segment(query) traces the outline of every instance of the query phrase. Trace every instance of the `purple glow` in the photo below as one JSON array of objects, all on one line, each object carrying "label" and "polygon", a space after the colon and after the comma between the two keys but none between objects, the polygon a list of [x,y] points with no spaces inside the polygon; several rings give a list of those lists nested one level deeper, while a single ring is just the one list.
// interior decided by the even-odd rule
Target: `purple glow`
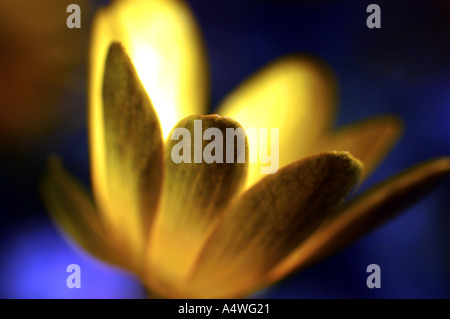
[{"label": "purple glow", "polygon": [[[28,224],[9,232],[2,240],[1,244],[2,258],[0,281],[2,298],[110,298],[145,298],[145,291],[136,279],[131,275],[95,260],[67,243],[64,239],[51,224],[39,222],[32,225]],[[81,288],[75,288],[69,289],[66,284],[66,280],[70,273],[65,272],[68,264],[78,264],[81,269]]]}]

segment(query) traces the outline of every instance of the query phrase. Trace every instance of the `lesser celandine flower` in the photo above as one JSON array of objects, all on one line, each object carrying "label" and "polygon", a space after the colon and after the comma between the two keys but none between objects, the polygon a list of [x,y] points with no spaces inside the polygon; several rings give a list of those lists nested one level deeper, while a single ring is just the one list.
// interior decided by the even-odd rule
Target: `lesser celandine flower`
[{"label": "lesser celandine flower", "polygon": [[[197,29],[188,8],[180,1],[118,1],[98,13],[95,20],[92,39],[90,88],[90,147],[94,201],[56,160],[51,161],[43,186],[43,193],[51,215],[64,230],[87,251],[101,259],[134,272],[149,290],[163,297],[239,297],[271,284],[297,269],[301,269],[333,253],[396,213],[435,185],[450,169],[449,158],[433,160],[419,165],[349,201],[344,201],[354,185],[371,171],[397,138],[401,127],[397,119],[387,116],[368,120],[337,131],[330,131],[334,88],[331,73],[318,62],[298,56],[283,58],[273,63],[245,83],[227,98],[218,109],[219,115],[201,116],[206,110],[206,66]],[[280,171],[271,175],[262,175],[258,164],[238,163],[174,163],[169,155],[175,142],[167,137],[172,127],[191,128],[195,119],[202,119],[203,129],[214,127],[220,129],[243,127],[279,128]]]}]

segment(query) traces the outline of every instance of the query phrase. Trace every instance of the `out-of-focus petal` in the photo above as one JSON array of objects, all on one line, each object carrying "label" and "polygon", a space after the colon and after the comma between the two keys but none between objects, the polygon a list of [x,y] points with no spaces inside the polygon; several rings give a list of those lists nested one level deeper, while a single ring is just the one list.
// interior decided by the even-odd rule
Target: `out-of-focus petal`
[{"label": "out-of-focus petal", "polygon": [[107,262],[122,266],[125,266],[126,260],[124,254],[114,236],[103,224],[94,204],[83,186],[68,173],[64,169],[58,159],[54,158],[49,161],[48,168],[42,180],[41,189],[44,201],[52,218],[64,231],[67,234],[84,249],[91,254]]},{"label": "out-of-focus petal", "polygon": [[[229,116],[238,121],[245,129],[274,128],[279,128],[279,155],[280,167],[288,164],[312,153],[311,148],[321,134],[325,132],[331,122],[335,97],[335,86],[332,74],[325,66],[318,62],[306,57],[289,56],[276,61],[245,82],[230,95],[221,105],[218,110],[219,115]],[[250,164],[248,187],[252,185],[263,177],[260,170],[261,163]],[[250,153],[257,143],[253,137],[249,136]]]},{"label": "out-of-focus petal", "polygon": [[347,151],[360,160],[364,165],[363,173],[361,181],[368,176],[382,159],[388,152],[397,140],[402,130],[402,126],[401,122],[397,117],[391,116],[378,116],[342,128],[334,132],[331,132],[325,135],[317,143],[314,148],[314,152],[333,151]]},{"label": "out-of-focus petal", "polygon": [[224,219],[208,241],[198,260],[193,273],[186,286],[188,296],[226,297],[243,294],[260,280],[262,276],[281,260],[285,258],[297,245],[308,237],[330,213],[334,211],[351,189],[359,177],[361,169],[361,163],[345,152],[332,152],[319,154],[308,157],[284,167],[275,174],[269,175],[243,194],[226,213]]},{"label": "out-of-focus petal", "polygon": [[99,123],[91,123],[96,130],[96,126],[102,126],[104,130],[103,140],[97,140],[94,146],[102,154],[102,158],[95,158],[92,175],[96,193],[97,203],[106,222],[118,232],[128,241],[129,247],[133,252],[133,257],[140,260],[150,227],[157,208],[162,183],[163,153],[163,144],[159,122],[150,100],[122,46],[117,43],[112,43],[106,61],[103,90],[103,113]]},{"label": "out-of-focus petal", "polygon": [[329,217],[319,229],[270,272],[267,276],[265,284],[269,284],[275,282],[295,269],[304,268],[330,255],[378,226],[429,192],[439,181],[450,173],[450,158],[441,158],[443,159],[432,160],[422,163],[403,172],[355,198],[335,214]]},{"label": "out-of-focus petal", "polygon": [[[170,137],[166,146],[164,183],[162,200],[160,212],[157,217],[151,235],[149,251],[149,279],[154,282],[155,276],[163,282],[158,285],[170,284],[174,285],[179,283],[191,269],[192,265],[207,237],[221,217],[224,210],[244,186],[248,165],[246,160],[247,152],[247,145],[244,131],[240,125],[232,119],[215,115],[191,116],[183,120],[172,131],[181,130],[188,135],[174,137],[173,141]],[[189,163],[172,160],[181,152],[176,145],[187,141],[186,148],[182,152],[190,150]],[[223,160],[207,163],[207,154],[213,154],[207,145],[217,145],[213,153]],[[195,160],[196,146],[200,146],[203,152],[198,158],[201,162]],[[209,140],[201,138],[215,129],[214,136]],[[227,149],[232,151],[233,160],[226,161]],[[239,138],[235,138],[234,134],[235,130],[240,132]],[[240,154],[244,154],[243,160],[239,161]]]},{"label": "out-of-focus petal", "polygon": [[105,59],[110,44],[114,41],[121,42],[130,56],[136,68],[144,87],[149,93],[162,125],[163,134],[164,138],[180,119],[193,114],[203,114],[206,109],[206,101],[207,83],[205,56],[196,23],[189,9],[183,2],[174,0],[155,0],[151,1],[141,0],[116,0],[109,6],[98,12],[94,21],[91,48],[90,100],[91,114],[91,119],[95,119],[98,115],[102,106],[101,99],[101,86]]}]

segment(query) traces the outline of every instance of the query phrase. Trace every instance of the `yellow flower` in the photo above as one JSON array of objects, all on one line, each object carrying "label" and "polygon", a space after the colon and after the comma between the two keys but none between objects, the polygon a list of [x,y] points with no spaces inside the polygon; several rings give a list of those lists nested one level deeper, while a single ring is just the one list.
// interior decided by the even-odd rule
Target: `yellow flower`
[{"label": "yellow flower", "polygon": [[[359,178],[365,178],[393,144],[400,131],[399,121],[391,116],[377,117],[337,131],[330,131],[334,86],[331,72],[318,62],[299,56],[290,56],[276,61],[246,82],[225,100],[218,110],[219,115],[202,115],[206,110],[206,73],[205,60],[195,22],[186,6],[178,1],[117,1],[97,14],[94,24],[92,39],[90,87],[90,139],[92,182],[95,201],[55,160],[51,161],[43,183],[43,194],[51,215],[67,234],[86,250],[101,259],[134,272],[149,290],[163,297],[239,297],[274,283],[293,271],[307,266],[333,253],[396,213],[428,190],[450,171],[450,159],[444,158],[421,164],[350,200],[345,200]],[[203,128],[216,127],[223,131],[229,127],[279,128],[281,169],[275,174],[262,176],[259,164],[175,163],[169,159],[173,140],[162,141],[172,127],[192,128],[194,119],[203,119]]]}]

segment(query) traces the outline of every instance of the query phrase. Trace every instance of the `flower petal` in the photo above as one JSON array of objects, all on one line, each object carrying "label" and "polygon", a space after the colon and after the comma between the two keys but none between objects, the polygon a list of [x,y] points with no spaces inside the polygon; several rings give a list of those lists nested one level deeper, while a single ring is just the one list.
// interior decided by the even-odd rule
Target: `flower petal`
[{"label": "flower petal", "polygon": [[43,177],[41,185],[41,190],[43,198],[49,213],[58,226],[84,249],[91,254],[107,262],[122,266],[125,258],[120,258],[121,252],[118,245],[114,244],[114,240],[108,230],[102,222],[93,202],[82,185],[66,172],[58,159],[52,158],[48,164],[48,168]]},{"label": "flower petal", "polygon": [[308,240],[303,243],[290,255],[273,269],[267,276],[265,284],[270,284],[296,269],[308,266],[330,255],[376,227],[422,197],[429,191],[442,179],[450,173],[450,158],[443,158],[422,163],[401,173],[385,182],[360,195],[347,204],[336,214],[328,219]]},{"label": "flower petal", "polygon": [[203,114],[206,109],[207,78],[204,52],[196,23],[189,9],[182,1],[166,0],[155,0],[151,1],[141,0],[117,0],[104,9],[99,11],[93,23],[93,30],[91,50],[90,98],[91,108],[91,116],[97,112],[94,108],[101,108],[101,87],[104,64],[109,47],[112,42],[121,42],[130,56],[136,68],[144,87],[151,97],[161,123],[164,137],[166,136],[179,120],[191,114]]},{"label": "flower petal", "polygon": [[[313,154],[311,148],[315,143],[317,138],[326,131],[331,122],[335,97],[335,89],[334,80],[330,71],[322,64],[309,58],[296,56],[291,56],[276,61],[245,82],[226,99],[218,109],[219,114],[231,117],[239,122],[245,129],[274,128],[279,128],[279,152],[280,168],[305,156]],[[258,164],[251,164],[247,186],[249,187],[263,177]],[[256,138],[249,137],[250,152],[257,144]]]},{"label": "flower petal", "polygon": [[[120,44],[114,43],[110,47],[105,66],[103,93],[103,117],[101,123],[91,123],[95,125],[104,125],[104,141],[98,140],[95,146],[103,155],[102,162],[94,162],[93,171],[97,203],[107,222],[128,241],[135,258],[140,258],[152,220],[155,214],[162,184],[163,150],[161,132],[158,120],[147,94],[142,86],[129,58]],[[101,169],[101,175],[94,169]]]},{"label": "flower petal", "polygon": [[402,125],[400,120],[393,116],[379,116],[355,123],[325,135],[315,146],[315,152],[331,151],[335,150],[342,151],[347,151],[360,160],[364,165],[363,173],[360,182],[368,176],[396,142],[402,130]]},{"label": "flower petal", "polygon": [[[162,205],[160,212],[156,219],[149,251],[150,274],[162,280],[167,285],[177,283],[184,277],[191,268],[194,260],[208,235],[222,215],[223,211],[244,186],[247,170],[247,146],[244,131],[237,122],[231,119],[214,115],[206,116],[191,116],[181,121],[173,131],[175,133],[177,129],[189,133],[183,140],[169,139],[166,146],[165,171]],[[189,159],[191,163],[182,162],[178,164],[173,160],[172,153],[176,149],[175,145],[186,141],[190,142],[182,152],[191,151]],[[222,152],[223,164],[216,161],[207,164],[206,151],[209,145],[214,146],[213,142],[219,141],[215,153]],[[233,153],[233,164],[226,161],[227,149],[230,136],[234,142],[230,149]],[[196,146],[201,146],[203,150],[203,159],[200,153],[201,163],[195,161]],[[214,139],[210,141],[203,136],[210,132],[212,127],[215,131]],[[236,139],[230,130],[240,130],[242,139]],[[242,162],[238,162],[238,158],[242,151],[246,151]]]},{"label": "flower petal", "polygon": [[209,240],[199,259],[191,278],[187,283],[188,295],[224,298],[241,294],[260,280],[262,276],[276,264],[288,255],[294,247],[307,238],[334,209],[339,205],[358,179],[361,169],[361,163],[345,152],[334,152],[314,155],[293,163],[283,168],[275,174],[269,175],[241,196],[227,212],[224,219]]}]

